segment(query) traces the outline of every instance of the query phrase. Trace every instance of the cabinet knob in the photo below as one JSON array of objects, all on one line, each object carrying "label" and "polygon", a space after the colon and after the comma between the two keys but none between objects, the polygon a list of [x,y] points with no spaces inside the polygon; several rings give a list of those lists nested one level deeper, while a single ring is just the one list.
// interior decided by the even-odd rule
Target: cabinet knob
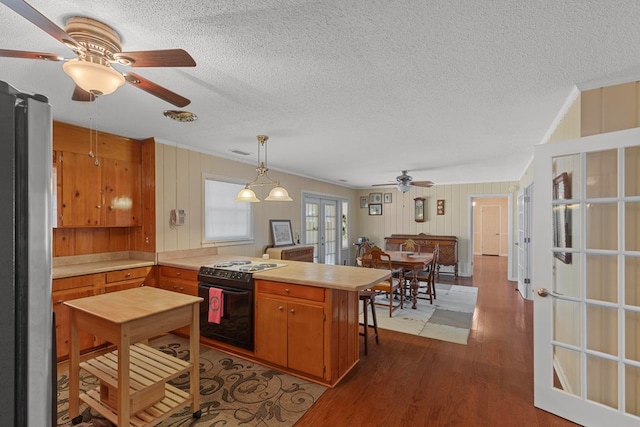
[{"label": "cabinet knob", "polygon": [[279,311],[283,311],[284,307],[283,306],[279,306],[278,309]]},{"label": "cabinet knob", "polygon": [[98,209],[101,209],[102,206],[100,205],[96,205],[97,210]]},{"label": "cabinet knob", "polygon": [[130,277],[131,275],[131,273],[127,273],[126,276],[126,277]]},{"label": "cabinet knob", "polygon": [[285,287],[285,292],[288,293],[290,293],[290,289],[286,288]]},{"label": "cabinet knob", "polygon": [[176,276],[181,276],[181,272],[176,272]]},{"label": "cabinet knob", "polygon": [[177,289],[177,285],[173,285],[173,288],[174,290]]},{"label": "cabinet knob", "polygon": [[290,309],[290,312],[293,314],[295,314],[295,309]]},{"label": "cabinet knob", "polygon": [[58,300],[57,299],[56,304],[59,305],[63,303],[63,300]]}]

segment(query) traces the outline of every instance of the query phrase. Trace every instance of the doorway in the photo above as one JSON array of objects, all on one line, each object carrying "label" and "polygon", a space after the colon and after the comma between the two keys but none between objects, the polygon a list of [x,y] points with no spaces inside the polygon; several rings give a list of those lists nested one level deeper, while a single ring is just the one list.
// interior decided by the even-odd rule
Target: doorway
[{"label": "doorway", "polygon": [[487,255],[507,257],[507,263],[508,267],[507,280],[516,280],[515,269],[513,265],[512,240],[511,232],[513,221],[513,214],[512,210],[513,202],[511,193],[505,194],[482,194],[469,196],[469,263],[468,270],[473,276],[473,262],[474,256]]},{"label": "doorway", "polygon": [[337,265],[341,263],[343,259],[348,259],[348,255],[343,253],[344,242],[342,236],[348,226],[348,202],[343,199],[324,195],[310,194],[303,194],[303,216],[302,221],[305,226],[302,243],[314,247],[314,263]]}]

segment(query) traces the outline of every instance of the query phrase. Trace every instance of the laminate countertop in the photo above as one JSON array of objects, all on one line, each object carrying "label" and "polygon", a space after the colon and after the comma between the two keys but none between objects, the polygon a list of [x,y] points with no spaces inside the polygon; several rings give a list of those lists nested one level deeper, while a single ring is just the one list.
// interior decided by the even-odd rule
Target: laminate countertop
[{"label": "laminate countertop", "polygon": [[55,266],[52,267],[52,279],[56,279],[70,277],[93,274],[139,267],[146,267],[155,265],[154,261],[135,259],[117,259],[113,260],[105,260],[81,263]]},{"label": "laminate countertop", "polygon": [[254,258],[241,256],[219,255],[204,256],[175,259],[159,262],[159,266],[168,266],[178,268],[198,270],[200,266],[227,262],[239,259],[246,259],[258,262],[274,262],[280,264],[286,264],[286,266],[255,273],[252,276],[257,279],[343,290],[356,291],[366,289],[377,283],[390,277],[390,271],[384,270],[349,266],[320,264],[287,260],[264,260],[260,258]]}]

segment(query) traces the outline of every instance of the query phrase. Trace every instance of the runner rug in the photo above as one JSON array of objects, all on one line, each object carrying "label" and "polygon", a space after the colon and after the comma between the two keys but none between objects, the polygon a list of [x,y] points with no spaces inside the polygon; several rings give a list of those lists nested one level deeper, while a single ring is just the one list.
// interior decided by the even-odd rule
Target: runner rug
[{"label": "runner rug", "polygon": [[[404,308],[395,310],[390,318],[388,307],[382,306],[376,306],[377,321],[380,328],[466,345],[472,324],[477,298],[478,288],[466,286],[443,284],[436,283],[436,298],[431,305],[428,300],[419,299],[415,310],[411,308],[412,303],[408,300],[404,304]],[[386,296],[376,296],[377,301],[383,302]]]},{"label": "runner rug", "polygon": [[[216,350],[201,346],[200,351],[200,407],[203,413],[199,420],[193,419],[189,406],[157,425],[162,427],[227,426],[273,426],[284,427],[293,426],[302,415],[313,405],[327,388],[301,379]],[[189,360],[189,340],[169,334],[150,341],[151,346],[181,359]],[[68,414],[68,371],[60,369],[58,376],[58,426],[72,426]],[[80,409],[84,421],[77,426],[112,427],[111,423],[100,416],[83,402]],[[83,391],[97,387],[99,383],[95,377],[82,370],[80,387]],[[170,382],[175,386],[188,392],[189,388],[189,376],[186,374]]]}]

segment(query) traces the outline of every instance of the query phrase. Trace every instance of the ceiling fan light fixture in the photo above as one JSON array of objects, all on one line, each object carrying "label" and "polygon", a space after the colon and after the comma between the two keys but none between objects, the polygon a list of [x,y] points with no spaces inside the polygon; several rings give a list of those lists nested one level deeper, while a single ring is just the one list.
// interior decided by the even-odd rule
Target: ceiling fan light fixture
[{"label": "ceiling fan light fixture", "polygon": [[412,186],[405,182],[399,182],[397,185],[397,189],[402,192],[404,193],[410,190]]},{"label": "ceiling fan light fixture", "polygon": [[76,85],[88,92],[100,95],[107,95],[112,93],[118,88],[124,84],[125,80],[124,76],[112,68],[108,65],[104,65],[77,59],[63,63],[63,71],[72,78]]}]

